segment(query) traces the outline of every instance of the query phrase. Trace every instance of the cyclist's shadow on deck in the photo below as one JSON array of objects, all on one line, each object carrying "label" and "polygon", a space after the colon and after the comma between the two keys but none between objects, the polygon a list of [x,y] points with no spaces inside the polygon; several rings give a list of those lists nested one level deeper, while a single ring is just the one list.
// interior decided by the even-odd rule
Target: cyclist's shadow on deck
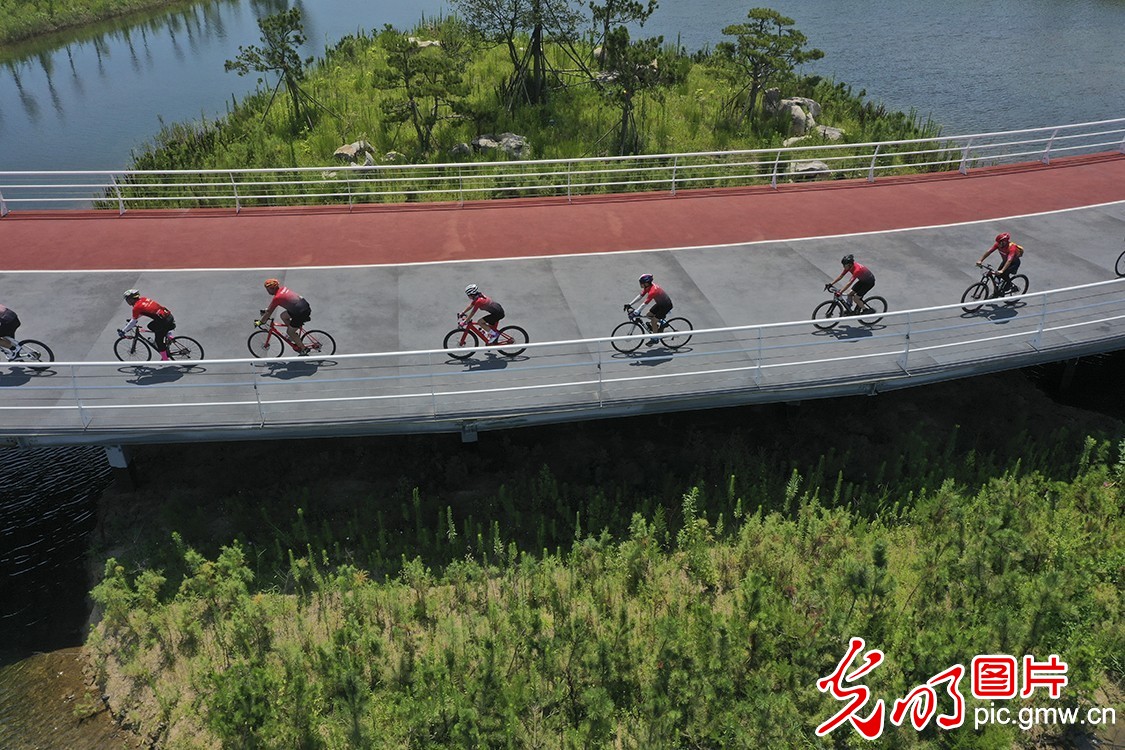
[{"label": "cyclist's shadow on deck", "polygon": [[446,364],[460,365],[464,366],[465,371],[498,371],[506,369],[511,362],[522,361],[530,359],[526,356],[509,357],[492,352],[483,352],[464,359],[450,359]]},{"label": "cyclist's shadow on deck", "polygon": [[142,364],[119,368],[120,372],[131,374],[133,378],[127,378],[126,382],[138,385],[156,385],[176,382],[191,372],[203,372],[203,368],[191,363],[182,363],[169,361],[156,364]]},{"label": "cyclist's shadow on deck", "polygon": [[622,356],[630,361],[629,366],[639,367],[644,366],[648,367],[657,366],[672,361],[677,352],[682,353],[690,351],[686,346],[678,349],[673,349],[662,344],[658,344],[642,351],[636,351]]},{"label": "cyclist's shadow on deck", "polygon": [[886,328],[886,326],[877,324],[873,326],[859,323],[842,322],[831,328],[814,330],[814,335],[823,336],[828,336],[840,340],[858,340],[870,338],[874,335],[874,331]]},{"label": "cyclist's shadow on deck", "polygon": [[281,380],[290,380],[302,377],[309,377],[315,374],[323,367],[334,367],[339,363],[333,360],[300,358],[300,359],[266,362],[256,366],[264,368],[263,377],[270,377]]},{"label": "cyclist's shadow on deck", "polygon": [[34,367],[28,366],[14,366],[6,370],[0,372],[0,388],[9,387],[14,387],[26,384],[36,378],[53,376],[59,374],[48,366],[38,365]]},{"label": "cyclist's shadow on deck", "polygon": [[995,323],[1006,323],[1017,317],[1020,310],[1026,303],[1019,301],[1011,303],[1006,303],[998,302],[986,302],[978,309],[970,311],[963,311],[959,317],[969,320],[988,320]]}]

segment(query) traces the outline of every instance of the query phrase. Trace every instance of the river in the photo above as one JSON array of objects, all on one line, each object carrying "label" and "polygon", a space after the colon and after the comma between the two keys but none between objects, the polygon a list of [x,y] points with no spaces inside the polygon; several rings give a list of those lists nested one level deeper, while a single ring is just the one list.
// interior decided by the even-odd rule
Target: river
[{"label": "river", "polygon": [[[889,107],[931,117],[948,135],[1106,119],[1125,115],[1125,43],[1125,2],[1118,0],[937,0],[924,6],[892,0],[777,0],[767,4],[794,19],[796,25],[826,56],[806,70],[847,83]],[[70,32],[0,52],[0,170],[116,169],[127,166],[132,152],[153,137],[163,123],[221,117],[232,100],[255,88],[257,79],[224,72],[224,61],[237,56],[239,47],[259,42],[256,18],[287,6],[286,0],[214,0],[172,12]],[[448,0],[318,0],[294,3],[302,8],[307,38],[306,55],[320,55],[341,36],[390,24],[405,30],[425,18],[449,13]],[[661,35],[693,51],[722,41],[722,27],[743,21],[750,3],[727,0],[664,0],[639,35]]]},{"label": "river", "polygon": [[[924,6],[895,0],[777,0],[768,4],[788,16],[826,56],[806,69],[865,90],[870,99],[935,120],[947,133],[956,134],[1106,119],[1125,115],[1125,43],[1125,2],[1118,0],[937,0]],[[244,45],[258,43],[257,17],[286,7],[286,0],[214,0],[205,4],[71,32],[16,47],[0,48],[0,170],[114,169],[128,166],[131,152],[152,137],[164,123],[222,116],[231,100],[255,88],[255,80],[226,73],[222,65]],[[0,452],[8,471],[22,478],[0,492],[0,580],[3,584],[0,638],[18,653],[0,653],[0,746],[103,746],[105,727],[84,732],[85,744],[35,731],[52,720],[27,707],[27,692],[72,671],[73,659],[17,661],[20,655],[79,643],[84,615],[82,558],[95,512],[97,491],[109,478],[101,451]],[[389,24],[406,30],[422,18],[449,12],[449,3],[438,0],[319,0],[303,3],[309,55],[319,55],[342,35]],[[641,33],[678,41],[690,51],[718,43],[724,25],[741,22],[752,3],[729,0],[665,0]],[[71,697],[82,681],[71,675],[63,694]],[[70,476],[75,486],[61,487],[59,476]]]}]

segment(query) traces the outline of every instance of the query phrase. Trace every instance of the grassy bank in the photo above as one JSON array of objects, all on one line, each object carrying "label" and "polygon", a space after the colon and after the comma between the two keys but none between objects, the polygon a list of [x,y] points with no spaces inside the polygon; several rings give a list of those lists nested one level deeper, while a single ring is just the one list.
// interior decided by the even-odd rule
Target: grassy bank
[{"label": "grassy bank", "polygon": [[49,34],[143,11],[165,8],[170,9],[190,4],[185,0],[0,0],[0,45],[10,44]]},{"label": "grassy bank", "polygon": [[[1058,406],[1009,375],[864,399],[757,408],[485,435],[475,449],[444,438],[310,442],[302,445],[150,448],[138,455],[141,492],[106,497],[103,553],[116,555],[97,594],[105,616],[89,642],[106,689],[127,720],[168,747],[387,747],[804,746],[838,704],[813,686],[842,656],[848,637],[861,636],[888,655],[867,685],[890,701],[947,667],[980,653],[1057,654],[1070,665],[1067,705],[1105,704],[1100,688],[1119,689],[1123,678],[1120,576],[1124,561],[1121,422]],[[891,726],[878,746],[1003,747],[1044,739],[1009,727],[921,732]],[[169,467],[211,466],[193,482],[161,485]],[[1002,424],[990,416],[998,402],[1008,404]]]}]

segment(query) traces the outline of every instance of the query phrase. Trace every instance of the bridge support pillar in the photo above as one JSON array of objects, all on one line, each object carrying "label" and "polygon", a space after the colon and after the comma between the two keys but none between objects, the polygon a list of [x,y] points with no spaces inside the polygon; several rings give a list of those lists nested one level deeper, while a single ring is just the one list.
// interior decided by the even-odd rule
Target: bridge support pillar
[{"label": "bridge support pillar", "polygon": [[1062,395],[1068,393],[1073,383],[1074,376],[1079,362],[1079,359],[1070,359],[1065,362],[1062,374],[1061,373],[1059,384],[1059,391]]},{"label": "bridge support pillar", "polygon": [[468,444],[477,443],[478,441],[478,432],[475,425],[467,424],[462,426],[461,435],[462,443]]},{"label": "bridge support pillar", "polygon": [[110,465],[113,469],[116,480],[132,489],[136,489],[136,477],[131,454],[126,446],[114,445],[108,445],[103,448]]}]

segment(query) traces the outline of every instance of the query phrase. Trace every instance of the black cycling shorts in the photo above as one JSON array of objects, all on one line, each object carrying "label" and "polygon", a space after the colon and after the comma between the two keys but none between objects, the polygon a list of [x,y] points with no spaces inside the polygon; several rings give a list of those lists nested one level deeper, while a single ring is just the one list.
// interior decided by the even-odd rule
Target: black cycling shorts
[{"label": "black cycling shorts", "polygon": [[0,315],[0,337],[13,337],[20,324],[17,314],[13,310],[9,309]]},{"label": "black cycling shorts", "polygon": [[872,289],[875,284],[875,278],[873,275],[869,277],[857,280],[851,289],[856,295],[863,297],[866,293]]},{"label": "black cycling shorts", "polygon": [[666,302],[658,302],[650,309],[649,314],[659,319],[664,319],[674,306],[670,300]]},{"label": "black cycling shorts", "polygon": [[294,305],[292,309],[287,310],[289,320],[289,324],[295,328],[299,328],[311,320],[311,307],[307,301],[302,298],[299,302]]}]

